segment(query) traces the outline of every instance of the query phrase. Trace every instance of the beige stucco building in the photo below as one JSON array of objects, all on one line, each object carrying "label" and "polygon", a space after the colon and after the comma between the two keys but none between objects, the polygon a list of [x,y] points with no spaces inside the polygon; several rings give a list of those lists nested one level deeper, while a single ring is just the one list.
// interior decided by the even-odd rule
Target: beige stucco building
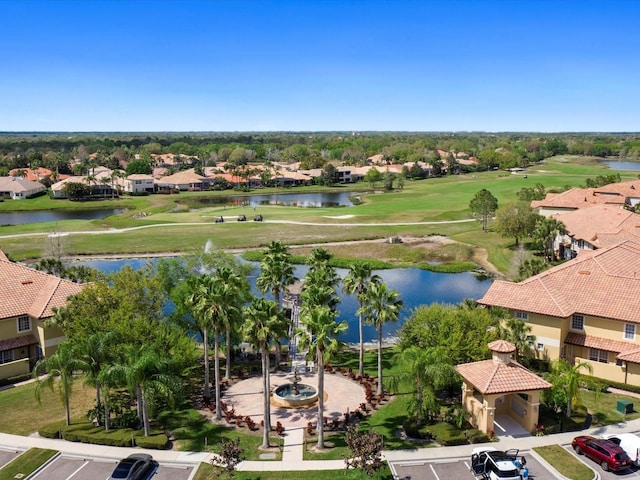
[{"label": "beige stucco building", "polygon": [[0,250],[0,378],[8,378],[29,373],[38,359],[48,356],[55,352],[57,346],[64,338],[64,332],[58,327],[46,326],[45,321],[53,316],[53,308],[64,306],[69,296],[80,292],[83,286],[10,261]]},{"label": "beige stucco building", "polygon": [[640,244],[627,240],[607,248],[580,251],[576,258],[519,283],[495,281],[483,297],[479,300],[480,304],[508,309],[514,317],[522,320],[531,328],[536,340],[532,346],[538,356],[551,360],[564,357],[571,363],[587,361],[592,367],[594,376],[620,382],[640,385],[640,333],[638,329],[640,322]]}]

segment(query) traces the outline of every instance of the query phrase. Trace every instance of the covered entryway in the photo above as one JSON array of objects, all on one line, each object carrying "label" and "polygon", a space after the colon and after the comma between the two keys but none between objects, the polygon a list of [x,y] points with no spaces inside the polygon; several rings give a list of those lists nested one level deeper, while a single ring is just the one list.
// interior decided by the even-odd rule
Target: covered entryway
[{"label": "covered entryway", "polygon": [[551,384],[533,373],[511,358],[515,349],[514,345],[503,340],[498,340],[488,344],[493,359],[459,365],[455,368],[463,379],[462,403],[465,410],[470,416],[470,422],[477,428],[485,433],[500,435],[517,435],[532,434],[538,422],[540,395],[542,390],[551,388]]}]

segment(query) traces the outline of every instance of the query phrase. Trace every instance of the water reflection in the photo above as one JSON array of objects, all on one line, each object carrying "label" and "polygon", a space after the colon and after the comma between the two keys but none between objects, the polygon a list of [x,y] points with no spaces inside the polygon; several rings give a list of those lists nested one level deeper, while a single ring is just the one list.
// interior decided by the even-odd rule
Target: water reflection
[{"label": "water reflection", "polygon": [[[442,303],[457,304],[468,298],[477,299],[483,296],[493,281],[486,279],[479,279],[469,272],[454,274],[437,273],[413,268],[400,268],[374,271],[393,289],[399,292],[404,305],[397,323],[383,325],[383,336],[394,337],[399,329],[417,306],[434,303]],[[358,319],[356,315],[358,305],[355,297],[344,294],[339,290],[341,300],[338,306],[339,319],[349,322],[349,329],[341,335],[340,339],[345,342],[358,343]],[[135,269],[143,268],[148,262],[156,262],[158,258],[150,259],[134,259],[100,260],[77,262],[108,273],[118,271],[126,264]],[[377,333],[374,326],[366,325],[364,329],[364,339],[368,342],[377,341]],[[305,276],[308,267],[304,265],[296,265],[294,269],[296,277],[301,278]],[[254,293],[258,294],[255,285],[255,280],[260,271],[257,262],[250,280]],[[341,279],[349,272],[345,269],[336,269]]]},{"label": "water reflection", "polygon": [[63,220],[90,220],[106,218],[106,217],[123,213],[129,209],[73,209],[36,211],[28,211],[0,212],[0,225],[17,225],[48,222],[55,222]]},{"label": "water reflection", "polygon": [[629,171],[640,170],[640,161],[618,160],[620,161],[608,161],[598,162],[607,166],[608,168],[618,170],[627,170]]},{"label": "water reflection", "polygon": [[351,196],[351,192],[323,192],[319,193],[296,193],[255,195],[247,196],[220,196],[200,197],[193,200],[204,205],[230,205],[241,206],[246,205],[251,206],[272,205],[302,207],[335,207],[352,206]]}]

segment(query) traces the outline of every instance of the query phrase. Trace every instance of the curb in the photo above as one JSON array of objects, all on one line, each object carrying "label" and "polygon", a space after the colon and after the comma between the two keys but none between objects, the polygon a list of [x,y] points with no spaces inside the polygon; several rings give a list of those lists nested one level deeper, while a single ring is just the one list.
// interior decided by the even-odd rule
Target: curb
[{"label": "curb", "polygon": [[[39,474],[42,471],[51,463],[63,454],[59,451],[58,450],[56,454],[55,454],[45,462],[41,465],[34,471],[26,477],[25,478],[24,480],[29,480],[33,478]],[[17,458],[16,459],[20,458],[20,454]]]}]

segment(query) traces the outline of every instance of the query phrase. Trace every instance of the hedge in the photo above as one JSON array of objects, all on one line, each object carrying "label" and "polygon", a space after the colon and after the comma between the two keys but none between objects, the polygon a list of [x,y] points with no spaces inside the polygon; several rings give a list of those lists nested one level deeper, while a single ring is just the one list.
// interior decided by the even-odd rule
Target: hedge
[{"label": "hedge", "polygon": [[163,449],[167,448],[169,444],[169,440],[167,436],[164,432],[156,430],[152,431],[150,437],[145,437],[142,430],[124,429],[114,429],[107,431],[101,426],[95,426],[91,423],[84,420],[80,420],[67,426],[64,421],[60,421],[49,424],[40,429],[39,433],[42,437],[49,438],[59,439],[61,434],[63,439],[67,441],[111,446],[124,447],[138,446],[151,449]]}]

